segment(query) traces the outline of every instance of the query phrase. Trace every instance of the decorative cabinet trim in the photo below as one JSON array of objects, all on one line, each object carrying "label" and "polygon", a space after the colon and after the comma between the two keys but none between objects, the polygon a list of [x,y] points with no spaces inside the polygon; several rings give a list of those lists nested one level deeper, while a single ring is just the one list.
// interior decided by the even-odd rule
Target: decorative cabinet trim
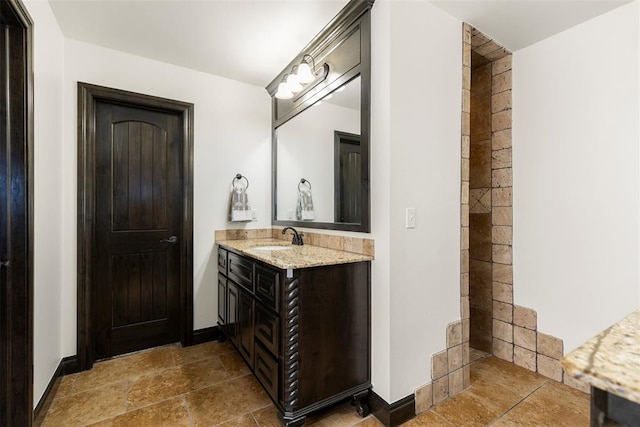
[{"label": "decorative cabinet trim", "polygon": [[298,341],[298,323],[299,315],[298,306],[299,282],[297,278],[291,278],[286,280],[285,294],[286,314],[285,312],[284,353],[284,397],[283,402],[285,410],[290,411],[294,411],[298,402],[298,368],[299,364]]}]

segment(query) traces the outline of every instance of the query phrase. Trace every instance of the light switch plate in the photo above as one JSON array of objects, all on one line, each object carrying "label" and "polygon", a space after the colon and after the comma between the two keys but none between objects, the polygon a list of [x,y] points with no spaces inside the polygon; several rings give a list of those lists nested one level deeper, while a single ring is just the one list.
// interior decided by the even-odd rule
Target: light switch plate
[{"label": "light switch plate", "polygon": [[416,227],[416,208],[406,208],[406,228],[411,229]]}]

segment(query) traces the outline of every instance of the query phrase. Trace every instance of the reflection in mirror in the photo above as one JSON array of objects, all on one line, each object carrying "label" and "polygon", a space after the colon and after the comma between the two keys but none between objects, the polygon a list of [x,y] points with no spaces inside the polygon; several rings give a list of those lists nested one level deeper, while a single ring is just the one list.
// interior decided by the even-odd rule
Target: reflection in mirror
[{"label": "reflection in mirror", "polygon": [[[358,76],[335,91],[283,124],[276,130],[277,152],[277,179],[276,218],[281,221],[310,221],[332,223],[353,223],[357,224],[361,222],[361,175],[360,164],[361,84]],[[300,197],[298,189],[301,179],[305,179],[313,185],[312,190],[314,215],[301,218],[296,212]]]}]

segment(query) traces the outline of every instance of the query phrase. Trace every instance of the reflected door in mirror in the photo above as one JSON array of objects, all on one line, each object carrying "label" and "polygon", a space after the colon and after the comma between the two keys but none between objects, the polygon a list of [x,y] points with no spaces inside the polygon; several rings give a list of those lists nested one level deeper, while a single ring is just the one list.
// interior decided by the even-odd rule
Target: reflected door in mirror
[{"label": "reflected door in mirror", "polygon": [[334,192],[336,197],[335,204],[335,222],[346,223],[359,223],[361,218],[361,150],[360,135],[336,131],[335,134],[335,188]]}]

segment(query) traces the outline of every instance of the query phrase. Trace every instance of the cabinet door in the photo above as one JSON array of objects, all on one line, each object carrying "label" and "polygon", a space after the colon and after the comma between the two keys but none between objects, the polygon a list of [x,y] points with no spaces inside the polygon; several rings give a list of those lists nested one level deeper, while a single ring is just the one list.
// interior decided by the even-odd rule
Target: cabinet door
[{"label": "cabinet door", "polygon": [[237,347],[242,355],[250,366],[253,367],[254,335],[254,322],[253,318],[254,314],[254,300],[252,296],[245,291],[240,290],[239,301],[239,308],[238,312],[239,322]]},{"label": "cabinet door", "polygon": [[237,341],[239,316],[239,289],[237,285],[228,279],[227,284],[227,296],[226,300],[227,314],[227,325],[225,329],[227,336],[233,343],[237,345]]},{"label": "cabinet door", "polygon": [[227,275],[227,256],[228,252],[222,248],[218,248],[218,268],[219,272],[225,275]]},{"label": "cabinet door", "polygon": [[255,292],[256,298],[263,302],[266,306],[275,311],[278,312],[279,308],[279,283],[280,277],[278,272],[267,268],[257,263],[255,265],[255,273],[254,277],[255,281]]},{"label": "cabinet door", "polygon": [[218,276],[218,322],[221,326],[226,324],[227,320],[227,279],[223,275],[219,273]]}]

